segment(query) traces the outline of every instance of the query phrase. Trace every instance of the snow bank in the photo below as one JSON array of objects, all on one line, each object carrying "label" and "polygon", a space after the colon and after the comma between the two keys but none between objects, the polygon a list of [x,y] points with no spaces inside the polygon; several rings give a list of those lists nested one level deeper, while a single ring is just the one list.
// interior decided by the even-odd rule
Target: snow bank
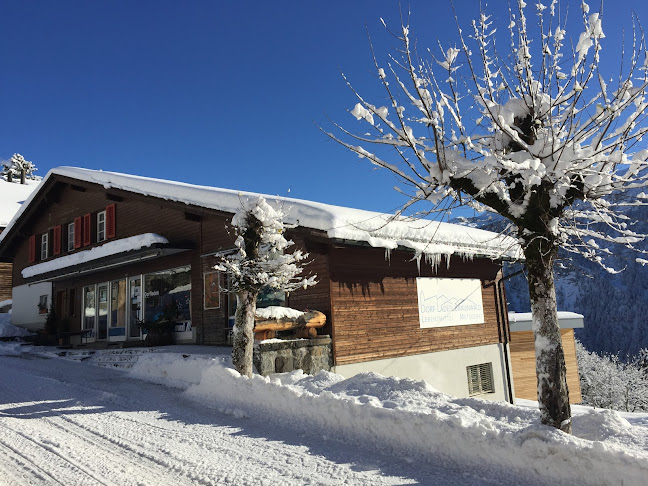
[{"label": "snow bank", "polygon": [[53,271],[81,264],[86,262],[129,251],[138,250],[158,243],[163,244],[167,244],[168,240],[162,236],[152,233],[146,233],[105,243],[89,250],[85,250],[27,267],[21,271],[23,278],[27,278]]},{"label": "snow bank", "polygon": [[0,342],[0,356],[18,356],[27,352],[26,346],[24,346],[19,342]]},{"label": "snow bank", "polygon": [[[272,203],[286,208],[287,223],[323,231],[331,238],[368,243],[372,246],[390,250],[400,247],[410,248],[420,255],[425,255],[437,263],[440,255],[457,255],[470,258],[475,256],[521,258],[521,251],[515,239],[479,229],[447,223],[402,217],[374,212],[336,206],[309,201],[183,183],[104,171],[99,171],[70,167],[61,167],[50,170],[43,183],[56,174],[102,185],[106,189],[113,188],[201,207],[215,209],[234,214],[238,212],[243,204],[251,204],[260,196]],[[8,226],[8,232],[22,212],[22,208]],[[36,196],[34,192],[27,202]],[[1,241],[6,232],[0,235]]]},{"label": "snow bank", "polygon": [[11,324],[11,313],[0,313],[0,338],[19,337],[27,336],[31,334],[30,332],[23,328],[15,326]]},{"label": "snow bank", "polygon": [[209,406],[240,416],[253,415],[307,429],[316,427],[344,441],[360,444],[374,444],[382,450],[416,461],[444,460],[460,468],[468,466],[478,470],[486,465],[515,470],[515,474],[533,480],[561,484],[608,484],[641,485],[648,476],[648,430],[644,427],[634,426],[615,412],[589,411],[574,418],[574,428],[582,437],[571,436],[540,424],[538,410],[476,399],[457,399],[439,392],[423,381],[383,377],[372,373],[364,373],[348,379],[329,372],[322,372],[312,377],[299,371],[270,377],[254,376],[250,379],[241,376],[230,367],[227,359],[155,353],[141,357],[131,372],[133,376],[184,388],[188,396]]}]

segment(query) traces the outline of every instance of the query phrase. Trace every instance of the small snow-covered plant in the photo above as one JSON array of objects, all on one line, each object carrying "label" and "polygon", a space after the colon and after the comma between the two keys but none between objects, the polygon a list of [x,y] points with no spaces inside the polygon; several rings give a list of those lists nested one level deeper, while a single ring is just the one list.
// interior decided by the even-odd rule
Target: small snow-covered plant
[{"label": "small snow-covered plant", "polygon": [[[360,130],[344,128],[330,136],[359,156],[393,172],[407,187],[398,189],[408,197],[405,207],[422,200],[428,204],[424,212],[445,211],[463,205],[496,213],[508,219],[509,229],[519,241],[526,264],[533,319],[539,404],[543,423],[571,432],[571,417],[562,344],[557,317],[553,268],[559,248],[585,256],[610,271],[604,260],[613,242],[634,248],[646,235],[635,232],[627,208],[648,203],[648,152],[641,140],[646,133],[648,60],[642,31],[634,25],[631,48],[621,53],[618,72],[613,75],[600,68],[603,33],[601,16],[581,2],[583,28],[574,42],[570,42],[556,0],[531,6],[520,0],[510,11],[506,26],[498,31],[491,16],[482,11],[466,31],[455,14],[458,29],[456,41],[419,55],[411,43],[409,26],[403,23],[394,35],[400,47],[382,63],[374,54],[377,81],[384,89],[387,105],[371,104],[347,81],[358,101],[349,113],[364,126]],[[535,9],[536,26],[527,26],[527,8]]]},{"label": "small snow-covered plant", "polygon": [[232,223],[237,236],[235,242],[236,250],[233,254],[223,257],[221,262],[214,268],[227,272],[230,278],[230,290],[236,294],[237,304],[235,319],[232,358],[235,369],[243,375],[251,376],[253,363],[253,332],[257,296],[262,289],[270,288],[289,292],[317,284],[315,276],[304,277],[300,275],[308,255],[300,250],[287,254],[286,250],[294,243],[285,238],[285,227],[283,210],[271,206],[262,196],[255,201],[244,205],[241,210],[233,216]]},{"label": "small snow-covered plant", "polygon": [[37,169],[33,163],[24,159],[24,157],[20,154],[16,153],[7,161],[2,163],[3,169],[1,173],[9,180],[16,178],[22,181],[22,177],[24,173],[25,179],[37,179],[39,178],[33,174]]},{"label": "small snow-covered plant", "polygon": [[598,407],[630,412],[648,411],[648,371],[641,366],[642,355],[645,356],[648,350],[642,350],[639,356],[622,361],[618,355],[600,355],[587,351],[580,342],[576,340],[576,348],[580,379],[582,399],[582,404]]}]

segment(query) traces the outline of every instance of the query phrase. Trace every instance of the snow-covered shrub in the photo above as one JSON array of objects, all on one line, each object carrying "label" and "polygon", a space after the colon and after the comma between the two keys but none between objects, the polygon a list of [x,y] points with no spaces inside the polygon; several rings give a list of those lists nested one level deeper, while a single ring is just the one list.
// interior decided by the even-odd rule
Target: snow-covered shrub
[{"label": "snow-covered shrub", "polygon": [[576,348],[580,378],[582,401],[584,405],[630,412],[648,411],[648,370],[641,365],[648,355],[648,350],[642,350],[639,356],[623,361],[616,355],[600,355],[587,351],[577,339]]},{"label": "snow-covered shrub", "polygon": [[316,276],[304,277],[300,276],[308,254],[298,250],[291,253],[285,251],[294,243],[285,238],[284,214],[282,210],[271,206],[262,196],[255,201],[247,204],[231,219],[237,236],[235,242],[236,250],[233,254],[223,257],[222,261],[215,268],[228,274],[230,278],[231,286],[230,290],[236,293],[237,303],[235,318],[232,360],[238,372],[248,376],[252,375],[253,338],[254,320],[257,296],[261,290],[267,288],[281,290],[288,292],[316,284]]}]

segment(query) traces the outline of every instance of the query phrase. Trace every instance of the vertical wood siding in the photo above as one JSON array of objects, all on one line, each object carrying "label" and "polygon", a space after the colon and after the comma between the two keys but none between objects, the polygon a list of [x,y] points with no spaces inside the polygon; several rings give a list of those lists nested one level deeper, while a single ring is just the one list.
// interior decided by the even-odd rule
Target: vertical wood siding
[{"label": "vertical wood siding", "polygon": [[[500,342],[499,321],[499,312],[496,300],[496,287],[493,282],[497,278],[500,267],[489,260],[462,261],[458,258],[452,258],[449,270],[443,261],[437,270],[421,261],[420,274],[410,252],[392,252],[390,259],[386,259],[384,250],[348,247],[333,249],[330,260],[331,272],[331,292],[333,333],[335,337],[335,363],[339,365],[377,359],[392,358],[416,354],[492,344]],[[483,324],[421,329],[419,324],[416,276],[451,278],[470,278],[482,280],[482,293],[485,320]]]},{"label": "vertical wood siding", "polygon": [[[518,331],[511,333],[510,351],[516,397],[531,400],[537,400],[537,383],[535,363],[535,353],[533,331]],[[570,403],[580,403],[582,399],[576,355],[573,329],[561,329],[561,334],[565,356],[567,376],[567,381],[570,397]]]}]

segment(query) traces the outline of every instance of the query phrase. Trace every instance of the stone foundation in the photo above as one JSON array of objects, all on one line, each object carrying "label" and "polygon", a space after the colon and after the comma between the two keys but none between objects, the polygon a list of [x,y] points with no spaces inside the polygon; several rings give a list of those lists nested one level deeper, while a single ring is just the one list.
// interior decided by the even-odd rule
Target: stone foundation
[{"label": "stone foundation", "polygon": [[330,371],[332,364],[331,338],[327,336],[319,336],[315,338],[266,342],[255,344],[254,353],[254,364],[257,370],[261,375],[266,376],[270,374],[288,372],[301,369],[308,374],[314,374],[322,370]]}]

